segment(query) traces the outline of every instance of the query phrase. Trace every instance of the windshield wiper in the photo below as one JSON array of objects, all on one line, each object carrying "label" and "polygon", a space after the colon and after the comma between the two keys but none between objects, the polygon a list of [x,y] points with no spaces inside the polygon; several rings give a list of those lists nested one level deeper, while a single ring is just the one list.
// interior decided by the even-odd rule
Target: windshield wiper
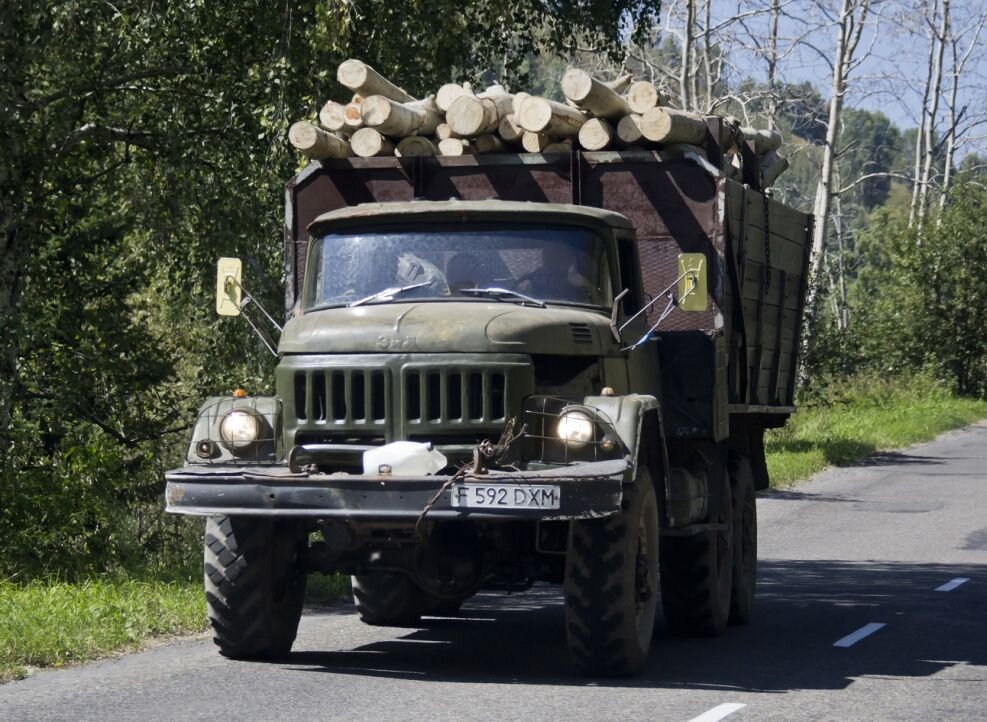
[{"label": "windshield wiper", "polygon": [[529,303],[535,306],[543,308],[547,308],[545,302],[531,297],[513,290],[501,288],[492,287],[490,288],[464,288],[459,290],[459,292],[467,295],[488,296],[497,300],[504,300],[509,303],[511,299],[518,299],[525,303]]},{"label": "windshield wiper", "polygon": [[429,285],[433,281],[425,281],[418,283],[404,286],[388,288],[363,298],[347,304],[347,307],[354,307],[376,301],[391,300],[395,297],[409,291]]}]

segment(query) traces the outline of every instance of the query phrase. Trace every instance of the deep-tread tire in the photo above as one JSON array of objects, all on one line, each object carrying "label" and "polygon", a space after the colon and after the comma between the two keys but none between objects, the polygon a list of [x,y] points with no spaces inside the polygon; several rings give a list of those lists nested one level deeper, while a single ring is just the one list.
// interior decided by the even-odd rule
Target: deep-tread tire
[{"label": "deep-tread tire", "polygon": [[427,605],[427,597],[421,589],[410,577],[400,573],[380,572],[372,572],[367,574],[351,576],[354,602],[361,621],[369,625],[378,626],[411,626],[418,623]]},{"label": "deep-tread tire", "polygon": [[739,454],[730,456],[730,478],[733,503],[734,539],[734,562],[729,623],[737,626],[749,623],[754,603],[757,568],[757,524],[756,497],[752,470],[748,458]]},{"label": "deep-tread tire", "polygon": [[295,523],[245,517],[216,516],[207,518],[204,539],[204,582],[208,613],[215,641],[222,655],[236,659],[274,658],[286,655],[294,642],[302,609],[306,578],[299,561],[306,538],[300,526]]},{"label": "deep-tread tire", "polygon": [[733,561],[733,508],[730,496],[729,476],[723,468],[720,480],[726,501],[721,508],[716,522],[728,525],[725,531],[703,531],[692,536],[680,537],[665,536],[662,540],[660,574],[662,606],[667,630],[675,636],[708,637],[722,635],[729,619]]},{"label": "deep-tread tire", "polygon": [[446,599],[435,597],[430,597],[429,601],[423,612],[426,616],[449,617],[459,616],[463,604],[467,598]]},{"label": "deep-tread tire", "polygon": [[577,669],[586,674],[601,676],[627,676],[639,673],[645,665],[650,649],[657,607],[658,516],[655,491],[648,471],[642,467],[634,485],[625,488],[621,512],[605,518],[571,521],[566,561],[564,587],[566,632],[570,658]]}]

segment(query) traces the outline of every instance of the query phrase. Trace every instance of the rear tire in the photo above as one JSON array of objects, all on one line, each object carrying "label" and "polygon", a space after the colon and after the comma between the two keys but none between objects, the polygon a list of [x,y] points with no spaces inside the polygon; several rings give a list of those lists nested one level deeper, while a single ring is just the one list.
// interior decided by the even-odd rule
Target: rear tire
[{"label": "rear tire", "polygon": [[374,626],[411,626],[418,623],[427,604],[427,600],[423,591],[411,578],[403,574],[387,572],[372,572],[364,575],[353,575],[352,580],[353,596],[357,611],[362,622]]},{"label": "rear tire", "polygon": [[207,518],[204,542],[204,582],[209,618],[220,654],[235,659],[279,658],[289,652],[295,638],[302,609],[306,579],[299,562],[306,540],[304,532],[298,524],[245,517],[216,516]]},{"label": "rear tire", "polygon": [[731,456],[730,467],[730,477],[733,500],[734,530],[734,562],[729,624],[742,625],[749,623],[754,605],[757,565],[757,524],[756,497],[752,472],[749,460],[744,455]]},{"label": "rear tire", "polygon": [[661,550],[661,598],[667,629],[672,635],[707,637],[721,635],[726,628],[731,608],[731,592],[734,555],[733,507],[730,494],[730,483],[728,475],[720,465],[719,481],[723,498],[717,518],[710,521],[727,527],[722,531],[706,530],[692,536],[663,538]]},{"label": "rear tire", "polygon": [[637,674],[643,669],[649,654],[657,606],[658,518],[655,491],[648,470],[641,467],[635,484],[625,489],[621,513],[605,518],[573,521],[570,525],[564,584],[567,642],[572,662],[582,673],[605,676],[625,676]]}]

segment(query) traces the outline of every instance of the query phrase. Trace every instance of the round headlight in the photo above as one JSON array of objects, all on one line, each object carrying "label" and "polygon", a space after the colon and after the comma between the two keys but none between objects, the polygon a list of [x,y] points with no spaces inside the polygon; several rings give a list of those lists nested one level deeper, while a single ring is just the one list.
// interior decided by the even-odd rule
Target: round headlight
[{"label": "round headlight", "polygon": [[232,449],[242,449],[249,446],[257,440],[260,434],[260,424],[255,414],[242,410],[232,410],[223,419],[220,426],[220,433],[225,444]]},{"label": "round headlight", "polygon": [[586,413],[576,410],[564,411],[560,416],[557,429],[558,437],[571,447],[579,448],[594,440],[594,422]]}]

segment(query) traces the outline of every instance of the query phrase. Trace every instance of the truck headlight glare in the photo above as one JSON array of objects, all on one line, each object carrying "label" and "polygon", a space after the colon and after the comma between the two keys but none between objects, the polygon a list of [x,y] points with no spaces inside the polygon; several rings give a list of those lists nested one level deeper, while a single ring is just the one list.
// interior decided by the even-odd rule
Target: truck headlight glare
[{"label": "truck headlight glare", "polygon": [[233,450],[243,449],[254,443],[260,435],[260,426],[258,417],[253,413],[242,410],[231,410],[223,419],[220,425],[220,433],[225,444]]},{"label": "truck headlight glare", "polygon": [[576,410],[562,412],[559,418],[557,432],[559,438],[572,448],[580,448],[594,440],[594,422],[586,413]]}]

